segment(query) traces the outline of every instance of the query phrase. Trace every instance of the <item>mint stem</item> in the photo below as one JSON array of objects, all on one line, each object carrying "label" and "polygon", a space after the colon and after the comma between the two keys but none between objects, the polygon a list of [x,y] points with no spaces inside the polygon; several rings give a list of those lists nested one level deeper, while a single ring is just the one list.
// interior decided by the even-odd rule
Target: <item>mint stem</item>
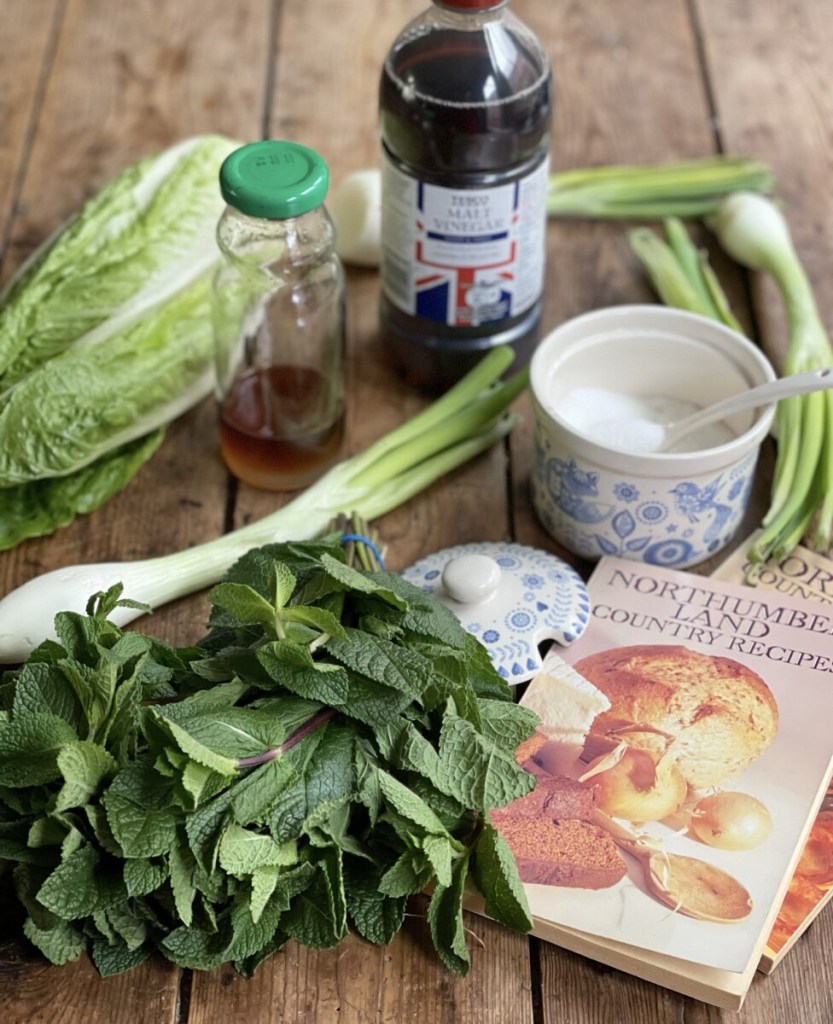
[{"label": "mint stem", "polygon": [[305,738],[317,728],[335,715],[335,708],[325,708],[314,715],[303,725],[292,734],[278,748],[271,748],[258,754],[246,756],[238,759],[237,764],[238,769],[242,769],[260,765],[268,762],[283,754]]}]

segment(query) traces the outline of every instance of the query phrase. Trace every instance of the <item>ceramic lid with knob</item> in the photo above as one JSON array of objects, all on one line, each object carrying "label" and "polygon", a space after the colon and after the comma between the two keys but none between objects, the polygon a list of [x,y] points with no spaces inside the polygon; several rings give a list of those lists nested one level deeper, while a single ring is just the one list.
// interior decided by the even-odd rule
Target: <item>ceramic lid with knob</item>
[{"label": "ceramic lid with knob", "polygon": [[466,629],[484,645],[499,673],[510,683],[520,683],[532,678],[540,669],[542,661],[540,646],[548,640],[567,646],[581,635],[589,620],[590,600],[585,584],[576,571],[556,556],[544,551],[514,543],[483,542],[465,544],[439,551],[422,559],[402,572],[403,578],[434,596],[453,611]]}]

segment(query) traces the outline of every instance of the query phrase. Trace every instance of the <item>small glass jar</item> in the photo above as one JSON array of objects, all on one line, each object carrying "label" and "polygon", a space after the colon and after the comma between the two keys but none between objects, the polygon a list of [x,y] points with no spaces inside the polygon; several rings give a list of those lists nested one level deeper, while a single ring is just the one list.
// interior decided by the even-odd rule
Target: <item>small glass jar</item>
[{"label": "small glass jar", "polygon": [[295,490],[306,486],[338,458],[343,438],[345,412],[344,389],[345,326],[343,269],[334,251],[334,226],[323,204],[329,182],[327,166],[317,153],[291,141],[266,140],[240,147],[225,160],[220,171],[220,187],[227,206],[218,223],[217,238],[223,261],[214,279],[213,300],[216,378],[221,453],[228,468],[239,480],[267,490]]}]

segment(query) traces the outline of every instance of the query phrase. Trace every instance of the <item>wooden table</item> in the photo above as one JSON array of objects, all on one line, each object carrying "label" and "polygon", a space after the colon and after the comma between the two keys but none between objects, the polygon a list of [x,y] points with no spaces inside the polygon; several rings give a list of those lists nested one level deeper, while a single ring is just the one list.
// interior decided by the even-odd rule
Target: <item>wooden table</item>
[{"label": "wooden table", "polygon": [[[327,157],[334,179],[377,161],[376,86],[383,55],[399,29],[424,6],[421,0],[0,0],[0,236],[3,280],[72,211],[128,162],[192,133],[219,130],[239,138],[287,137],[306,142]],[[833,145],[829,58],[833,45],[829,0],[514,0],[513,8],[543,38],[553,62],[557,94],[551,159],[554,168],[699,156],[719,152],[760,157],[772,163],[795,237],[827,322],[833,324]],[[194,975],[157,959],[127,975],[102,982],[86,959],[61,968],[47,967],[20,944],[0,976],[0,1017],[8,1024],[104,1021],[145,1023],[385,1022],[531,1024],[595,1022],[827,1022],[833,1021],[833,912],[823,914],[772,977],[757,977],[739,1018],[470,916],[473,971],[462,981],[445,972],[431,953],[419,907],[390,948],[378,949],[353,938],[324,954],[289,945],[247,983],[228,970]],[[81,561],[141,558],[193,545],[266,513],[283,499],[231,484],[218,457],[214,408],[209,400],[172,426],[162,448],[129,487],[100,511],[45,539],[0,555],[1,592],[48,568]],[[523,419],[507,446],[478,459],[378,523],[394,570],[435,549],[464,541],[510,539],[555,550],[529,506],[531,415],[526,396],[517,403]],[[652,299],[629,252],[622,225],[558,222],[550,225],[545,328],[592,307]],[[422,405],[424,399],[406,389],[387,365],[377,334],[377,274],[356,270],[349,275],[349,450],[358,450]],[[744,279],[720,257],[716,260],[745,325],[778,361],[786,333],[773,289]],[[181,644],[200,636],[207,606],[198,597],[178,602],[142,625]],[[747,526],[751,529],[765,504],[770,451]]]}]

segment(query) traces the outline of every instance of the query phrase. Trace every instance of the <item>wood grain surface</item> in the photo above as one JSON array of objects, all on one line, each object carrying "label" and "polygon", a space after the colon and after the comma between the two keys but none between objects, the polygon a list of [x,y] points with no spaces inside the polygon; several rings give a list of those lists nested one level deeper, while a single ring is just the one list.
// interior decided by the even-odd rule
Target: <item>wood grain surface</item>
[{"label": "wood grain surface", "polygon": [[[326,156],[333,180],[378,161],[377,84],[384,53],[399,30],[424,7],[424,0],[130,0],[0,0],[0,283],[90,195],[127,163],[193,133],[218,130],[244,141],[266,136],[302,140]],[[290,944],[247,982],[229,970],[192,974],[158,959],[127,975],[102,982],[87,961],[51,968],[14,940],[0,959],[0,1018],[4,1023],[279,1024],[718,1024],[829,1024],[833,1019],[833,913],[827,908],[771,977],[757,977],[740,1014],[722,1011],[467,914],[473,968],[465,980],[447,974],[431,952],[421,900],[414,900],[406,926],[389,948],[377,949],[352,936],[336,950],[317,952]],[[794,235],[826,322],[833,325],[833,140],[829,61],[833,36],[828,0],[512,0],[512,9],[538,32],[554,63],[555,105],[551,158],[553,170],[593,164],[646,162],[724,152],[758,157],[772,163]],[[161,449],[126,489],[103,508],[54,535],[0,555],[0,593],[46,569],[75,562],[147,557],[198,543],[267,513],[288,499],[230,482],[218,456],[214,403],[210,399],[172,426]],[[532,447],[531,406],[522,396],[512,438],[378,522],[393,570],[437,549],[472,540],[511,539],[560,552],[535,519],[528,492]],[[559,221],[549,224],[544,330],[575,314],[610,304],[653,300],[630,253],[623,224]],[[348,428],[345,453],[359,450],[424,404],[389,368],[378,333],[376,272],[352,269],[348,276]],[[773,288],[730,264],[701,232],[743,324],[777,363],[784,352],[787,329]],[[195,595],[143,620],[142,628],[181,644],[200,636],[207,611],[203,597]],[[765,507],[773,449],[767,451],[746,524],[751,531]],[[14,938],[16,921],[11,913],[0,935]]]}]

